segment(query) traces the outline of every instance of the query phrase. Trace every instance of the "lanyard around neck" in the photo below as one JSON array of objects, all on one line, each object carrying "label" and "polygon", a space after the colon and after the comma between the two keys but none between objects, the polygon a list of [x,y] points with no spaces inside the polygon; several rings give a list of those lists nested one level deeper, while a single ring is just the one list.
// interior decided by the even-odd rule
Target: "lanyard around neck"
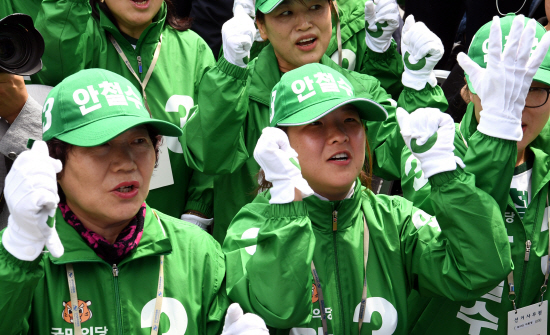
[{"label": "lanyard around neck", "polygon": [[[82,330],[79,310],[77,293],[74,269],[72,264],[68,263],[66,266],[66,270],[70,295],[74,329],[74,335],[83,335]],[[157,335],[159,327],[162,305],[162,300],[164,288],[164,274],[163,270],[164,262],[164,255],[160,255],[160,264],[159,275],[153,320],[151,328],[151,335]],[[156,212],[152,210],[160,225],[160,220]]]},{"label": "lanyard around neck", "polygon": [[[162,35],[161,35],[158,43],[154,53],[153,59],[143,82],[141,80],[134,70],[125,54],[118,43],[110,33],[109,36],[111,42],[115,48],[117,52],[123,60],[129,70],[134,76],[140,84],[145,105],[145,106],[151,117],[152,116],[147,100],[145,89],[148,82],[152,74],[160,53],[162,39]],[[141,64],[140,62],[140,74],[141,72]],[[139,57],[138,60],[141,62]]]},{"label": "lanyard around neck", "polygon": [[[547,263],[547,269],[546,269],[544,281],[540,289],[541,299],[540,303],[542,304],[544,295],[547,289],[549,276],[550,272],[550,217],[549,198],[547,193],[547,199],[546,203],[547,211],[547,216],[549,228],[548,232],[549,234],[548,254]],[[517,314],[516,302],[515,304],[516,294],[514,282],[513,271],[511,271],[508,276],[509,294],[509,299],[512,303],[515,310]]]},{"label": "lanyard around neck", "polygon": [[[365,215],[363,213],[364,229],[364,278],[362,296],[360,305],[358,325],[359,334],[360,333],[362,326],[364,314],[366,308],[367,288],[367,277],[366,268],[368,259],[369,243],[369,232],[368,227],[366,221]],[[313,262],[313,260],[311,264],[311,269],[317,291],[320,308],[322,325],[324,335],[328,335],[327,316],[326,318],[325,302],[319,277]]]}]

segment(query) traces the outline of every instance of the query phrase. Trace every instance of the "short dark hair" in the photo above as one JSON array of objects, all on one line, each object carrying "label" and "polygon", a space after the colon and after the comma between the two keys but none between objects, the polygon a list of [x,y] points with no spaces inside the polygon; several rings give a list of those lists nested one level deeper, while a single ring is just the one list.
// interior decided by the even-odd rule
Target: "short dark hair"
[{"label": "short dark hair", "polygon": [[[54,138],[46,142],[49,152],[49,156],[55,159],[59,159],[64,167],[68,157],[68,155],[73,149],[74,145],[68,143],[60,140],[56,138]],[[152,127],[153,126],[145,125],[155,150],[155,167],[157,167],[159,158],[160,146],[162,143],[162,137],[159,133],[157,129]],[[66,202],[66,198],[60,186],[58,184],[58,192],[60,199],[62,203]],[[57,174],[58,181],[62,176],[64,171],[63,170]]]},{"label": "short dark hair", "polygon": [[[176,15],[176,11],[174,6],[171,0],[164,0],[167,6],[167,11],[166,22],[173,28],[179,31],[184,31],[190,29],[192,25],[192,18],[188,17],[180,18]],[[97,19],[99,19],[99,12],[96,7],[97,5],[114,24],[118,23],[117,22],[111,11],[105,3],[98,0],[89,0],[92,10],[92,16]]]},{"label": "short dark hair", "polygon": [[[262,22],[262,23],[265,22],[265,14],[258,10],[256,12],[256,20]],[[305,6],[307,6],[306,2],[305,1],[307,0],[285,0],[285,2],[295,1]],[[331,6],[333,5],[332,0],[327,0],[330,4],[331,2]]]}]

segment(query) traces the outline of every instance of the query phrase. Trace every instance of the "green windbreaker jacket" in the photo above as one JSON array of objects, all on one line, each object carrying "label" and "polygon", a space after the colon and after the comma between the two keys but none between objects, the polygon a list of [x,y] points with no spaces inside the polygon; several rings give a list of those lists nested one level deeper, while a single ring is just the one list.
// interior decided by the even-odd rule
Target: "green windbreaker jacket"
[{"label": "green windbreaker jacket", "polygon": [[[254,200],[259,166],[253,158],[253,151],[264,127],[269,127],[271,91],[282,75],[272,46],[268,45],[262,51],[259,56],[250,62],[247,68],[241,68],[230,63],[222,57],[218,61],[218,65],[206,73],[200,84],[198,101],[199,109],[188,121],[184,127],[183,144],[185,158],[191,167],[209,174],[219,174],[214,181],[214,212],[215,222],[213,236],[221,243],[224,238],[229,224],[236,213],[246,204]],[[342,69],[325,54],[319,62],[341,72],[354,86],[356,96],[368,98],[378,102],[388,111],[388,119],[384,122],[366,122],[369,144],[374,156],[374,174],[391,180],[399,177],[399,160],[404,143],[399,132],[395,112],[395,101],[381,88],[378,80],[370,76]],[[429,105],[436,108],[446,106],[446,101],[439,87],[432,88],[428,85],[423,91],[404,90],[397,104],[410,111]]]},{"label": "green windbreaker jacket", "polygon": [[73,325],[65,307],[70,300],[66,269],[67,262],[73,264],[78,298],[82,304],[81,316],[83,333],[91,335],[137,334],[150,335],[159,275],[160,255],[164,255],[164,294],[159,333],[196,334],[220,334],[228,303],[223,282],[225,271],[223,254],[218,243],[210,236],[193,225],[173,218],[156,211],[160,218],[160,223],[147,206],[142,238],[137,248],[120,263],[115,266],[104,261],[89,247],[75,229],[65,222],[59,209],[56,214],[56,227],[65,250],[63,257],[55,258],[47,253],[30,263],[16,259],[0,244],[0,333],[5,334],[73,334]]},{"label": "green windbreaker jacket", "polygon": [[[496,139],[477,132],[477,123],[474,113],[474,105],[470,104],[460,125],[456,126],[455,141],[455,155],[463,158],[467,170],[476,176],[476,185],[490,194],[498,204],[505,223],[514,269],[514,277],[517,309],[540,301],[540,288],[543,283],[548,251],[548,206],[546,202],[550,178],[550,128],[548,124],[528,148],[535,155],[531,183],[531,201],[522,220],[518,214],[509,192],[517,155],[517,142]],[[480,298],[460,303],[441,298],[427,299],[420,297],[414,290],[409,298],[410,326],[410,334],[451,334],[494,335],[507,333],[507,313],[514,309],[508,297],[509,290],[507,278],[503,278],[502,282],[494,286],[490,292]],[[430,184],[424,184],[425,180],[419,171],[417,160],[404,148],[402,160],[403,177],[402,182],[404,196],[429,213],[433,213],[433,202],[429,200]],[[526,241],[532,242],[529,261],[525,261]],[[548,300],[550,295],[547,291],[543,299]]]},{"label": "green windbreaker jacket", "polygon": [[266,324],[277,329],[272,334],[321,334],[320,305],[316,294],[312,295],[311,263],[313,259],[323,289],[329,334],[357,334],[359,309],[362,294],[364,273],[363,253],[364,215],[370,233],[367,269],[367,302],[361,334],[407,334],[407,297],[411,289],[416,289],[429,296],[442,295],[457,300],[468,300],[480,296],[496,285],[512,269],[506,234],[499,210],[489,195],[475,187],[473,176],[460,170],[433,175],[431,196],[437,215],[432,217],[401,197],[376,195],[357,184],[352,198],[334,202],[321,200],[312,195],[300,202],[277,205],[268,204],[269,195],[260,195],[237,214],[230,227],[222,249],[226,255],[227,291],[230,299],[240,303],[244,310],[253,311],[265,319]]},{"label": "green windbreaker jacket", "polygon": [[[376,78],[380,81],[380,86],[386,90],[392,97],[393,99],[397,100],[403,88],[401,77],[404,70],[401,56],[397,51],[395,42],[393,40],[389,49],[385,52],[381,54],[374,52],[368,48],[365,42],[365,17],[364,12],[365,4],[365,0],[340,0],[337,2],[341,26],[342,55],[343,53],[342,67],[348,70],[370,75]],[[330,57],[334,62],[338,63],[338,44],[337,39],[336,24],[333,24],[332,36],[325,54]],[[251,52],[251,59],[254,59],[259,53],[269,42],[254,42]]]},{"label": "green windbreaker jacket", "polygon": [[23,13],[29,15],[34,21],[40,8],[41,0],[27,0],[23,1],[17,0],[4,0],[0,2],[0,19],[1,19],[8,15],[15,13]]},{"label": "green windbreaker jacket", "polygon": [[[198,35],[191,31],[180,32],[170,27],[166,20],[166,7],[165,3],[153,21],[140,36],[135,49],[122,35],[114,23],[100,10],[100,20],[94,19],[91,14],[91,8],[88,0],[44,0],[35,24],[45,39],[46,51],[43,57],[44,69],[32,78],[35,82],[55,86],[66,77],[82,69],[93,68],[103,68],[124,76],[141,91],[141,87],[109,40],[108,33],[114,37],[128,58],[131,65],[140,78],[144,80],[152,61],[154,52],[162,34],[162,45],[159,58],[146,88],[147,100],[154,118],[169,121],[181,127],[187,121],[191,108],[196,104],[198,87],[202,76],[207,69],[215,64],[212,53],[208,46]],[[185,164],[179,139],[164,136],[165,146],[161,147],[161,152],[168,153],[174,184],[151,190],[147,200],[153,207],[174,217],[180,217],[187,209],[196,210],[208,216],[212,216],[212,178],[196,173]],[[141,57],[142,71],[139,71],[138,57]]]}]

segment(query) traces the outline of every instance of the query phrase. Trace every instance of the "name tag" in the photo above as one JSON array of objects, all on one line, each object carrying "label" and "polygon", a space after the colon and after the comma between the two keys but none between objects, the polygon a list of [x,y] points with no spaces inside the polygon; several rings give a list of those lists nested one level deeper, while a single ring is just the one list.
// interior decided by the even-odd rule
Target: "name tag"
[{"label": "name tag", "polygon": [[540,335],[547,334],[548,303],[548,301],[544,301],[542,304],[538,303],[519,309],[517,311],[510,311],[508,314],[508,335]]},{"label": "name tag", "polygon": [[154,169],[152,177],[150,183],[150,190],[174,184],[172,172],[166,139],[164,139],[160,147],[158,166]]}]

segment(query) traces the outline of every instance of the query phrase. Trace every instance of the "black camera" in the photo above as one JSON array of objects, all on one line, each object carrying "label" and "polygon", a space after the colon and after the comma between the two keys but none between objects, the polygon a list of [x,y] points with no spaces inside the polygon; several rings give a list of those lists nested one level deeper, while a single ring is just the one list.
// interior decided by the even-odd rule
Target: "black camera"
[{"label": "black camera", "polygon": [[31,75],[36,73],[42,69],[42,63],[41,58],[44,52],[44,41],[41,34],[35,29],[31,16],[16,13],[8,16],[0,20],[0,72],[5,72],[25,76]]}]

